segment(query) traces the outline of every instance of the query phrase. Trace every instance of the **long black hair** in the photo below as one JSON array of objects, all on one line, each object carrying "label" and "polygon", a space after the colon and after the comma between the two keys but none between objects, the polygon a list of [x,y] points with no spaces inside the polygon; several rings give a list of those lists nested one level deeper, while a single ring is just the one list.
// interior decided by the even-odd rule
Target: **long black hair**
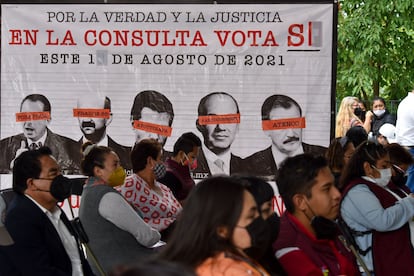
[{"label": "long black hair", "polygon": [[[168,243],[160,254],[161,258],[169,261],[181,263],[190,267],[195,268],[206,259],[224,251],[241,256],[232,243],[232,234],[242,212],[245,187],[249,184],[239,179],[226,176],[213,176],[198,183],[187,198],[185,207],[181,215],[177,220],[177,224]],[[223,237],[217,233],[219,228],[225,228],[229,237]]]},{"label": "long black hair", "polygon": [[339,187],[342,192],[350,183],[354,179],[363,176],[365,176],[364,163],[367,162],[371,165],[375,166],[377,161],[383,158],[388,154],[385,148],[380,144],[375,143],[371,142],[364,142],[358,146],[350,159],[344,169],[341,176],[339,183]]}]

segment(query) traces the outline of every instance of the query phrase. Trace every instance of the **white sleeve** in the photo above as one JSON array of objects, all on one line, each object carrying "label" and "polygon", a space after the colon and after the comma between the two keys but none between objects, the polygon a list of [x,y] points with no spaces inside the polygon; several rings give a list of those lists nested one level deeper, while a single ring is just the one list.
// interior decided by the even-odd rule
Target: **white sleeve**
[{"label": "white sleeve", "polygon": [[121,194],[114,192],[109,192],[104,195],[100,201],[98,209],[99,214],[104,218],[114,224],[121,229],[128,232],[132,234],[140,244],[147,247],[151,247],[159,241],[161,236],[159,232],[147,224],[124,198]]}]

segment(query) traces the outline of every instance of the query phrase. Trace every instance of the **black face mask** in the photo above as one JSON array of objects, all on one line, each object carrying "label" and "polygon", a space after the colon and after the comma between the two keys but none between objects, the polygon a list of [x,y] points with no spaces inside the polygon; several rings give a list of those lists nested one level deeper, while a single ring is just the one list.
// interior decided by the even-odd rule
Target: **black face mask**
[{"label": "black face mask", "polygon": [[365,116],[365,111],[364,111],[360,108],[358,107],[354,109],[354,114],[359,117],[363,116],[364,114]]},{"label": "black face mask", "polygon": [[71,195],[72,185],[72,183],[70,179],[61,175],[57,175],[52,181],[50,188],[50,192],[53,197],[60,202],[64,201],[67,198]]},{"label": "black face mask", "polygon": [[406,184],[408,176],[405,176],[404,173],[403,173],[396,171],[396,175],[391,177],[392,182],[399,187],[404,187]]},{"label": "black face mask", "polygon": [[275,212],[264,221],[268,224],[270,231],[270,241],[271,243],[275,242],[277,238],[279,233],[280,223],[280,218]]},{"label": "black face mask", "polygon": [[244,252],[253,259],[257,259],[262,257],[265,253],[268,246],[270,242],[270,227],[261,216],[257,217],[252,223],[245,227],[251,239],[251,247],[244,249]]},{"label": "black face mask", "polygon": [[338,233],[338,231],[337,224],[332,220],[325,218],[321,216],[314,216],[311,221],[311,225],[313,228],[316,234],[317,239],[329,239],[331,240],[335,238]]}]

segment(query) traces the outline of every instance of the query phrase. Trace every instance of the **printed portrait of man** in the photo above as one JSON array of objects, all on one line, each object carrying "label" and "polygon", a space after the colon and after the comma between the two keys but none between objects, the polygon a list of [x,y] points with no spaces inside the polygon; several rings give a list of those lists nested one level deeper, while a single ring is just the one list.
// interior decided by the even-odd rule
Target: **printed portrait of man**
[{"label": "printed portrait of man", "polygon": [[[172,125],[174,117],[173,105],[167,97],[159,92],[152,90],[147,90],[140,92],[136,95],[131,109],[130,118],[135,136],[135,144],[140,142],[141,140],[150,138],[155,139],[164,147],[168,137],[170,137],[172,132]],[[172,155],[172,153],[163,149],[163,158],[164,160]]]},{"label": "printed portrait of man", "polygon": [[225,92],[214,92],[207,95],[200,100],[198,107],[198,118],[195,125],[202,135],[204,140],[201,150],[198,157],[198,166],[192,173],[194,178],[198,179],[205,178],[211,175],[218,174],[226,174],[228,175],[240,172],[242,165],[242,159],[231,152],[231,146],[235,139],[239,129],[240,119],[240,113],[238,104],[234,97]]},{"label": "printed portrait of man", "polygon": [[79,149],[81,149],[82,144],[88,141],[98,145],[110,147],[118,156],[120,159],[121,165],[127,170],[132,169],[129,155],[130,151],[129,147],[124,146],[114,141],[107,133],[107,127],[111,124],[113,117],[111,110],[111,101],[109,97],[99,96],[87,96],[85,97],[80,97],[77,101],[77,106],[74,110],[74,116],[78,118],[79,126],[83,136],[78,142],[79,144]]},{"label": "printed portrait of man", "polygon": [[43,146],[47,146],[52,150],[53,154],[61,168],[63,174],[80,174],[80,167],[81,153],[77,142],[67,137],[62,136],[51,131],[48,127],[51,120],[51,105],[48,99],[43,94],[30,94],[23,99],[20,106],[20,112],[16,114],[16,122],[22,124],[23,133],[5,138],[0,141],[0,149],[2,153],[2,157],[0,160],[0,173],[11,173],[11,169],[15,158],[25,151],[30,150],[37,149]]},{"label": "printed portrait of man", "polygon": [[272,142],[271,146],[261,151],[255,153],[248,157],[244,160],[248,167],[249,173],[263,177],[267,180],[270,181],[275,179],[275,175],[280,164],[288,157],[294,156],[303,153],[310,153],[316,155],[324,155],[326,148],[321,146],[307,144],[302,141],[302,131],[306,126],[305,119],[302,115],[302,110],[298,103],[289,96],[276,94],[269,97],[265,100],[261,108],[262,122],[262,128],[265,134],[270,137]]}]

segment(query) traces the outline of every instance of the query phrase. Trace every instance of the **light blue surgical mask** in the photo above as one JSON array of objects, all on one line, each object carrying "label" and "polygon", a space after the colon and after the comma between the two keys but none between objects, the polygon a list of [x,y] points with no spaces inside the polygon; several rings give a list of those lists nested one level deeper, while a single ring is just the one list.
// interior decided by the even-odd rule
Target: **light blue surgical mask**
[{"label": "light blue surgical mask", "polygon": [[374,178],[375,182],[380,186],[383,187],[388,186],[386,185],[390,182],[392,175],[392,173],[391,168],[379,169],[372,165],[373,168],[377,170],[380,173],[380,177],[378,178]]}]

